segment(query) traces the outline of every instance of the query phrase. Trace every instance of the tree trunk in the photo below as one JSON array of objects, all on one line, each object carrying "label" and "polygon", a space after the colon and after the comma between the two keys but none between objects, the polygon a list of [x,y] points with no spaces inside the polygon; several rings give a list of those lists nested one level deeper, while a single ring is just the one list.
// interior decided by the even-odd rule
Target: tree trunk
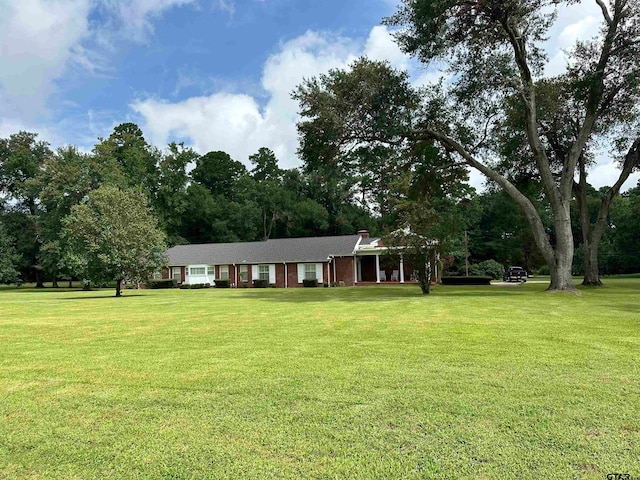
[{"label": "tree trunk", "polygon": [[43,271],[41,266],[36,264],[35,268],[36,288],[44,288],[43,277]]},{"label": "tree trunk", "polygon": [[423,294],[430,294],[430,289],[431,269],[428,264],[429,256],[426,252],[425,254],[421,254],[417,257],[418,261],[416,263],[415,267],[418,279],[419,284]]},{"label": "tree trunk", "polygon": [[598,253],[598,246],[591,243],[584,245],[584,278],[582,284],[584,286],[594,286],[601,287],[602,283],[599,276]]},{"label": "tree trunk", "polygon": [[553,258],[551,262],[545,257],[550,268],[551,280],[548,290],[555,291],[575,291],[575,287],[573,284],[572,272],[574,249],[573,235],[571,226],[570,213],[568,204],[557,206],[552,203],[552,207],[554,216],[554,223],[556,238],[556,244],[553,253]]},{"label": "tree trunk", "polygon": [[68,284],[68,288],[72,288],[73,287],[72,280],[73,279],[69,279]]},{"label": "tree trunk", "polygon": [[584,286],[602,286],[599,276],[598,256],[598,252],[601,235],[598,238],[598,226],[596,221],[596,228],[592,230],[588,203],[585,158],[581,156],[578,163],[579,173],[579,178],[578,182],[574,187],[574,194],[579,213],[581,226],[584,255],[583,263],[584,277],[582,284]]},{"label": "tree trunk", "polygon": [[55,288],[59,288],[58,282],[56,277],[54,275],[52,282],[52,287]]},{"label": "tree trunk", "polygon": [[121,285],[122,281],[119,279],[117,279],[116,282],[116,292],[115,296],[117,297],[121,297]]},{"label": "tree trunk", "polygon": [[429,265],[431,266],[430,271],[430,282],[435,284],[438,283],[438,276],[441,275],[440,268],[436,268],[438,260],[437,255],[435,250],[429,253]]},{"label": "tree trunk", "polygon": [[556,263],[550,266],[551,281],[548,290],[553,291],[575,291],[575,288],[573,284],[572,273],[572,259],[573,253],[572,250],[570,255],[565,252],[556,252]]}]

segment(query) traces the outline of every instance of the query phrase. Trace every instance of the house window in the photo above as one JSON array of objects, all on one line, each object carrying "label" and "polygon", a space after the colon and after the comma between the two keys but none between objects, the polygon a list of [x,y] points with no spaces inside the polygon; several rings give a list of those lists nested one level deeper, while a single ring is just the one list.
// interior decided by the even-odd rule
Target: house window
[{"label": "house window", "polygon": [[215,277],[215,267],[213,266],[208,266],[207,269],[207,275],[210,277]]},{"label": "house window", "polygon": [[313,280],[317,278],[316,264],[305,264],[305,274],[304,278],[309,280]]},{"label": "house window", "polygon": [[269,281],[269,265],[259,265],[259,279],[261,280],[265,280]]},{"label": "house window", "polygon": [[172,278],[178,281],[179,283],[181,280],[181,268],[179,267],[173,267],[172,270]]},{"label": "house window", "polygon": [[219,267],[220,269],[220,279],[224,280],[228,280],[229,278],[229,269],[228,265],[224,265]]},{"label": "house window", "polygon": [[190,270],[190,274],[193,275],[205,275],[206,273],[206,268],[204,267],[191,267]]},{"label": "house window", "polygon": [[240,265],[239,273],[240,281],[243,282],[247,282],[248,280],[248,265]]}]

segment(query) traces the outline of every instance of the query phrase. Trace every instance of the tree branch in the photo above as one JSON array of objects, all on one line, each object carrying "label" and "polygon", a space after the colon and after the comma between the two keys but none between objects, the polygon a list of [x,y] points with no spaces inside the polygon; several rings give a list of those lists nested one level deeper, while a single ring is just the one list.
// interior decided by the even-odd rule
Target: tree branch
[{"label": "tree branch", "polygon": [[601,0],[595,0],[598,5],[602,11],[603,15],[604,18],[608,25],[611,25],[613,21],[604,2]]},{"label": "tree branch", "polygon": [[461,144],[450,137],[429,128],[425,128],[421,131],[424,135],[439,142],[444,146],[458,153],[468,165],[478,170],[486,176],[500,185],[503,189],[523,210],[530,223],[536,242],[548,264],[553,266],[555,263],[554,251],[541,219],[535,207],[529,198],[523,194],[505,177],[490,167],[474,158]]},{"label": "tree branch", "polygon": [[591,232],[590,239],[591,243],[598,242],[603,234],[610,211],[613,200],[634,169],[640,167],[640,136],[633,143],[625,157],[621,172],[616,182],[606,193],[601,202],[595,225]]},{"label": "tree branch", "polygon": [[471,151],[474,152],[482,146],[487,139],[489,135],[488,133],[489,125],[493,119],[498,115],[494,113],[488,117],[484,127],[484,131],[483,136],[477,144],[472,147]]},{"label": "tree branch", "polygon": [[538,123],[536,109],[536,98],[535,89],[531,72],[527,61],[526,44],[520,33],[510,21],[507,19],[501,22],[514,51],[515,59],[519,71],[522,84],[521,94],[525,108],[526,134],[546,193],[554,209],[559,207],[563,201],[550,168],[550,164],[538,132]]},{"label": "tree branch", "polygon": [[[570,195],[573,182],[573,178],[578,160],[593,130],[596,121],[599,116],[600,108],[603,99],[605,70],[610,59],[616,32],[623,13],[617,6],[614,10],[614,16],[608,24],[608,27],[598,62],[593,73],[595,76],[595,87],[590,90],[587,102],[587,106],[584,120],[577,137],[571,149],[567,158],[560,185],[560,189],[563,194]],[[603,0],[595,0],[599,2]]]}]

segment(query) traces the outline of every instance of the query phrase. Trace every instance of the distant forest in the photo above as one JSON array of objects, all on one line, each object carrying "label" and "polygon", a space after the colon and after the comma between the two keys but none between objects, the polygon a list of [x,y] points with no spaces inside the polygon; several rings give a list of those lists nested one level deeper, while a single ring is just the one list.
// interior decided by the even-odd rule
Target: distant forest
[{"label": "distant forest", "polygon": [[[54,149],[34,133],[20,132],[0,140],[0,282],[5,269],[15,268],[23,281],[50,281],[58,275],[62,247],[60,234],[62,222],[73,206],[84,201],[90,192],[105,184],[140,191],[155,215],[169,246],[188,243],[255,241],[277,238],[353,234],[365,228],[380,237],[403,226],[393,191],[394,172],[381,172],[369,182],[327,174],[327,169],[305,164],[300,168],[281,169],[272,150],[262,148],[247,159],[250,167],[220,150],[201,155],[182,144],[171,143],[163,151],[150,145],[137,125],[124,122],[106,138],[100,138],[90,153],[71,146]],[[466,257],[471,265],[491,259],[505,265],[521,265],[531,271],[545,272],[542,258],[536,248],[527,220],[515,204],[494,185],[489,184],[482,194],[467,187],[465,195],[456,200],[456,208],[442,214],[455,216],[446,232],[445,269],[454,273],[463,271]],[[640,272],[640,253],[637,245],[640,234],[640,188],[640,184],[616,198],[600,252],[600,269],[603,274]],[[574,212],[576,255],[573,268],[580,274],[582,243],[578,215]],[[595,209],[606,189],[589,188],[588,199]]]}]

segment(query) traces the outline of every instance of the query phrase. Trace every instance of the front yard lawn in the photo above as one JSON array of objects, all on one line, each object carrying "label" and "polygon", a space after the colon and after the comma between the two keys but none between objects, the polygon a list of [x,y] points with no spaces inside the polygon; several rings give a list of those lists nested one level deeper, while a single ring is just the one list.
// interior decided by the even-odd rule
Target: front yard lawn
[{"label": "front yard lawn", "polygon": [[544,284],[529,283],[514,287],[435,287],[431,296],[423,296],[416,286],[313,289],[126,290],[122,299],[113,298],[113,289],[92,292],[21,289],[0,289],[0,477],[45,479],[164,478],[395,478],[604,478],[613,471],[640,477],[640,279],[606,279],[606,289],[583,290],[581,295],[546,294]]}]

